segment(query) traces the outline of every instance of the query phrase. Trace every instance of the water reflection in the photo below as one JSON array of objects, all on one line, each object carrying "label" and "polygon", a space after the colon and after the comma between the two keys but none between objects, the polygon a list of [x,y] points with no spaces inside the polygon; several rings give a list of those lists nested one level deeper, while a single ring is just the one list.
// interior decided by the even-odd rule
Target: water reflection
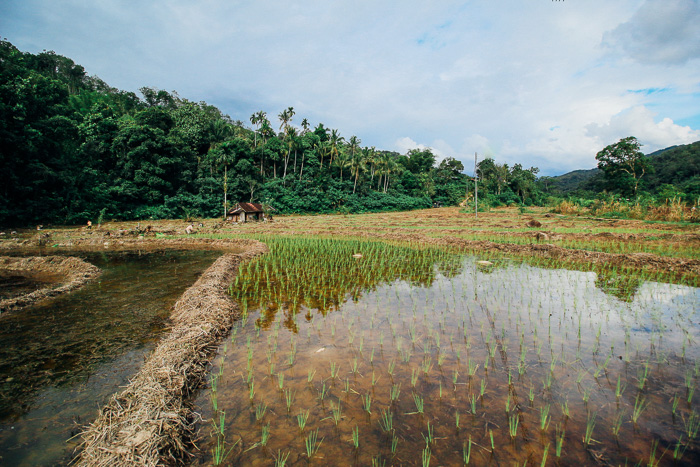
[{"label": "water reflection", "polygon": [[[356,248],[307,244],[301,249],[309,260],[263,257],[240,277],[238,298],[247,300],[249,316],[234,327],[231,340],[221,347],[211,376],[216,385],[200,396],[197,411],[210,421],[225,412],[224,431],[212,434],[211,424],[202,425],[202,455],[194,464],[210,464],[217,440],[235,446],[228,461],[245,465],[273,463],[276,456],[289,454],[288,465],[370,465],[376,461],[397,465],[420,465],[426,454],[434,465],[460,465],[471,439],[471,462],[476,465],[542,464],[577,464],[674,463],[674,456],[689,466],[700,462],[698,374],[700,289],[652,282],[617,284],[626,292],[624,301],[600,288],[596,273],[543,269],[507,261],[483,270],[472,257],[441,258],[400,255],[384,250],[372,268],[393,264],[375,275],[341,258]],[[316,429],[323,445],[310,461],[306,446]],[[270,431],[269,441],[261,445],[264,426]],[[302,428],[298,416],[308,413],[308,419]],[[447,260],[450,268],[436,266]],[[329,309],[329,296],[337,299]]]},{"label": "water reflection", "polygon": [[43,465],[69,461],[70,451],[64,442],[82,425],[96,415],[96,409],[137,371],[147,353],[166,328],[170,307],[182,293],[217,256],[217,252],[175,251],[148,253],[130,252],[77,254],[105,271],[100,277],[79,290],[2,317],[0,356],[0,449],[2,465]]}]

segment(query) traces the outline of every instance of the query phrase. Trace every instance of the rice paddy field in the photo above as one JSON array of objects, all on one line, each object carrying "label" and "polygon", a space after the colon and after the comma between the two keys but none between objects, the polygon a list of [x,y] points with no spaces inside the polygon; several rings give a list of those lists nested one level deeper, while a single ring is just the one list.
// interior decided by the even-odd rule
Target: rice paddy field
[{"label": "rice paddy field", "polygon": [[274,222],[238,224],[203,219],[194,235],[182,235],[189,220],[151,221],[145,228],[130,222],[108,222],[96,229],[65,227],[46,228],[41,235],[27,228],[0,240],[0,249],[44,254],[46,249],[118,250],[136,242],[148,247],[209,249],[237,238],[261,240],[269,246],[269,252],[241,266],[229,292],[242,314],[217,349],[203,388],[184,403],[194,405],[199,420],[194,438],[183,438],[195,456],[181,461],[197,465],[592,465],[700,465],[699,335],[700,227],[696,224],[639,221],[559,215],[535,208],[527,212],[512,207],[474,216],[452,207],[409,212],[347,215],[275,216]]},{"label": "rice paddy field", "polygon": [[345,236],[273,234],[256,236],[270,247],[270,252],[242,266],[230,292],[244,313],[217,351],[206,388],[195,402],[201,417],[196,465],[563,465],[577,464],[630,465],[697,465],[700,461],[699,330],[700,288],[684,276],[637,273],[612,267],[568,269],[553,261],[528,262],[512,257],[434,246],[422,241],[383,241]]}]

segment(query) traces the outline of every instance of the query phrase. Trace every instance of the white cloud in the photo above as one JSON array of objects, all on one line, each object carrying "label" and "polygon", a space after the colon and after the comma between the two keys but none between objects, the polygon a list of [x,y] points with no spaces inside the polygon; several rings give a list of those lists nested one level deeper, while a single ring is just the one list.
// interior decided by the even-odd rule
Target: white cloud
[{"label": "white cloud", "polygon": [[[405,152],[411,148],[432,147],[437,157],[455,157],[471,167],[474,152],[511,164],[538,165],[546,175],[595,166],[595,153],[610,143],[602,139],[633,134],[649,145],[697,138],[697,128],[682,127],[674,123],[697,114],[700,102],[696,49],[698,28],[692,28],[698,2],[675,0],[661,2],[641,0],[562,2],[506,0],[499,2],[424,1],[380,2],[361,0],[351,3],[322,1],[205,2],[125,2],[121,0],[48,2],[44,0],[4,0],[0,5],[4,36],[21,49],[36,52],[45,48],[70,57],[110,84],[133,92],[144,85],[178,91],[182,97],[210,102],[235,119],[247,122],[253,112],[264,109],[272,119],[288,105],[296,109],[295,123],[303,118],[339,130],[343,136],[357,135],[365,145]],[[654,109],[659,114],[649,117],[628,109]],[[628,92],[653,88],[667,89],[662,93]]]},{"label": "white cloud", "polygon": [[669,117],[661,119],[658,123],[654,119],[654,113],[644,106],[637,106],[614,115],[608,123],[602,124],[592,123],[586,127],[587,134],[604,147],[628,136],[635,136],[644,146],[644,152],[648,152],[674,145],[691,143],[700,139],[700,130],[694,130],[687,126],[676,125]]}]

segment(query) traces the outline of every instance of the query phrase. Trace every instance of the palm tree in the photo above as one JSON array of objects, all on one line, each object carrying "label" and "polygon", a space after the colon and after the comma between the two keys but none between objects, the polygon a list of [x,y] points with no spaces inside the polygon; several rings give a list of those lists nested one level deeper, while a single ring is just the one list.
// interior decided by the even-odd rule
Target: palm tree
[{"label": "palm tree", "polygon": [[373,179],[377,170],[378,157],[378,153],[376,151],[375,147],[370,147],[365,163],[370,165],[370,173],[371,177],[370,186],[371,187],[373,183]]},{"label": "palm tree", "polygon": [[383,152],[376,154],[376,164],[377,168],[376,171],[379,175],[378,180],[377,191],[383,186],[382,181],[384,177],[388,177],[388,168],[390,160],[389,153]]},{"label": "palm tree", "polygon": [[351,156],[346,150],[342,149],[336,155],[335,163],[340,169],[340,177],[341,183],[343,176],[343,168],[350,166]]},{"label": "palm tree", "polygon": [[268,137],[274,136],[274,131],[270,125],[268,118],[263,118],[260,129],[260,133],[263,139],[263,143],[261,147],[261,170],[260,174],[264,176],[263,162],[264,158],[264,147],[266,142],[265,138]]},{"label": "palm tree", "polygon": [[292,118],[295,114],[293,107],[288,107],[287,109],[281,112],[278,116],[278,119],[279,117],[281,123],[280,127],[280,131],[281,131],[289,126],[289,122],[293,119]]},{"label": "palm tree", "polygon": [[385,184],[384,189],[384,193],[386,193],[388,189],[389,185],[389,174],[392,173],[397,172],[400,168],[399,164],[394,160],[390,158],[389,157],[386,171]]},{"label": "palm tree", "polygon": [[[266,112],[262,111],[258,111],[260,112],[253,113],[250,118],[251,124],[258,127],[257,129],[259,130],[260,125],[262,122],[266,117]],[[257,133],[258,132],[254,131],[254,150],[257,146]]]},{"label": "palm tree", "polygon": [[[285,129],[285,140],[287,143],[288,149],[287,154],[284,160],[284,164],[283,181],[286,177],[286,174],[292,147],[295,139],[297,135],[297,132],[295,128],[288,125]],[[296,152],[295,154],[295,167],[296,165]]]},{"label": "palm tree", "polygon": [[355,178],[353,191],[353,195],[356,191],[357,183],[359,176],[359,172],[366,169],[366,163],[373,149],[368,148],[364,148],[354,154],[351,158],[351,175],[354,170]]},{"label": "palm tree", "polygon": [[[254,129],[254,150],[257,146],[257,132],[264,126],[265,122],[269,123],[266,116],[266,112],[260,111],[251,115],[250,120],[252,124],[258,127],[256,132]],[[261,175],[263,175],[263,159],[264,155],[261,150]]]},{"label": "palm tree", "polygon": [[330,157],[329,168],[332,165],[334,156],[337,156],[339,152],[338,146],[343,142],[344,142],[344,138],[339,134],[338,130],[334,129],[331,131],[330,142],[330,146],[331,148],[330,153],[331,159]]}]

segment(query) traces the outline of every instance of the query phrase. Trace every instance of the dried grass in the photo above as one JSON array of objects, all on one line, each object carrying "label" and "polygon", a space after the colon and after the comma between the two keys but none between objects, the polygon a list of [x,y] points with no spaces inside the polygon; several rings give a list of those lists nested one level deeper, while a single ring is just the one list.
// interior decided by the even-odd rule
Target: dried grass
[{"label": "dried grass", "polygon": [[196,283],[186,291],[174,306],[172,315],[173,329],[159,344],[131,383],[102,409],[97,419],[82,434],[82,450],[76,460],[78,465],[101,466],[164,465],[182,463],[190,454],[188,441],[193,433],[194,414],[188,404],[194,392],[201,384],[214,349],[239,313],[237,305],[228,296],[227,289],[235,276],[240,263],[268,250],[261,242],[245,241],[248,249],[244,254],[226,253],[205,271]]},{"label": "dried grass", "polygon": [[15,311],[45,299],[75,290],[100,274],[99,268],[76,257],[55,256],[33,257],[10,257],[2,256],[0,260],[0,269],[15,274],[29,276],[39,273],[47,273],[59,275],[63,278],[58,282],[30,293],[0,301],[0,312]]}]

